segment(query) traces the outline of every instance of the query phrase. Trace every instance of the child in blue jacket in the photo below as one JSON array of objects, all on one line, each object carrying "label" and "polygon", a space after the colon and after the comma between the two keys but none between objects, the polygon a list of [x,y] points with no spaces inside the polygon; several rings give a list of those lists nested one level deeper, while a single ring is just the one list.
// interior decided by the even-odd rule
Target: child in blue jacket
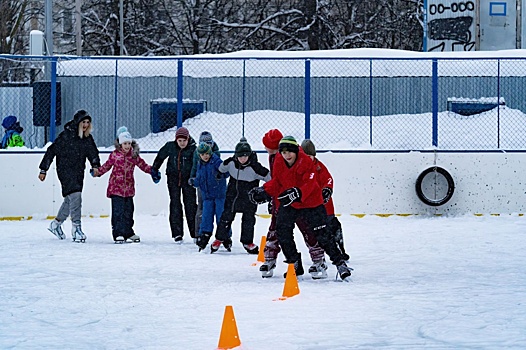
[{"label": "child in blue jacket", "polygon": [[[223,174],[218,172],[218,168],[223,163],[220,157],[213,153],[211,147],[207,143],[203,142],[196,148],[200,158],[197,165],[197,170],[195,179],[190,179],[193,186],[201,190],[203,202],[203,210],[200,229],[200,233],[198,234],[196,244],[200,247],[199,251],[205,249],[212,235],[214,227],[214,214],[216,219],[216,224],[218,224],[223,211],[226,194],[226,179],[229,174]],[[224,245],[229,251],[232,244],[230,239],[230,245],[227,241]]]}]

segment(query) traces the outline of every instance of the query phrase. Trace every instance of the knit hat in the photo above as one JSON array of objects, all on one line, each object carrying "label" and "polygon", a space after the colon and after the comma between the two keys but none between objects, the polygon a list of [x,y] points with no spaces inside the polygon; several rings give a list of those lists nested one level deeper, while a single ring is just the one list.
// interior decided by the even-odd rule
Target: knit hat
[{"label": "knit hat", "polygon": [[117,130],[117,132],[119,143],[119,144],[123,144],[125,142],[132,142],[132,140],[133,140],[131,135],[127,128],[124,125]]},{"label": "knit hat", "polygon": [[210,145],[205,142],[201,142],[197,148],[197,150],[198,154],[202,155],[203,154],[212,154],[212,150],[210,146]]},{"label": "knit hat", "polygon": [[252,152],[251,148],[246,139],[247,138],[242,137],[240,140],[240,142],[236,145],[235,150],[235,157],[250,156],[250,155]]},{"label": "knit hat", "polygon": [[263,143],[266,148],[271,149],[278,149],[279,147],[279,143],[280,141],[283,137],[282,133],[277,129],[270,129],[264,136],[262,140]]},{"label": "knit hat", "polygon": [[297,153],[299,152],[299,146],[296,140],[293,136],[285,136],[280,140],[279,145],[279,151],[280,153],[286,151]]},{"label": "knit hat", "polygon": [[189,133],[188,129],[184,127],[179,127],[176,132],[175,137],[176,140],[180,138],[187,139],[189,139]]},{"label": "knit hat", "polygon": [[2,122],[2,126],[6,129],[8,130],[13,127],[16,123],[17,121],[17,117],[15,116],[6,116],[3,120]]},{"label": "knit hat", "polygon": [[301,147],[306,154],[310,156],[316,156],[316,151],[315,146],[311,140],[310,139],[306,139],[301,143]]},{"label": "knit hat", "polygon": [[214,142],[211,133],[207,131],[203,131],[200,135],[199,139],[199,143],[205,142],[206,143],[211,146],[212,146]]}]

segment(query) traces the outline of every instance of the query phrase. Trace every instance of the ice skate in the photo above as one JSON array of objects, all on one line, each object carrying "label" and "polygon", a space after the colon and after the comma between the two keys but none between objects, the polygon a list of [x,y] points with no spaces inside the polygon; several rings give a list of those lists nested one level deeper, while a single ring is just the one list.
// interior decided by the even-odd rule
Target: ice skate
[{"label": "ice skate", "polygon": [[140,236],[136,235],[137,234],[132,235],[131,237],[127,238],[127,241],[130,241],[132,243],[139,243],[140,241]]},{"label": "ice skate", "polygon": [[266,259],[264,263],[260,266],[260,269],[259,269],[262,275],[262,278],[269,278],[273,276],[273,270],[275,269],[276,265],[276,259]]},{"label": "ice skate", "polygon": [[348,267],[345,262],[346,261],[342,261],[336,266],[337,268],[338,274],[340,275],[341,279],[345,282],[351,282],[350,276],[351,276],[353,269]]},{"label": "ice skate", "polygon": [[223,245],[228,252],[231,252],[232,242],[233,241],[229,238],[224,241],[223,240]]},{"label": "ice skate", "polygon": [[250,254],[259,254],[259,250],[258,246],[252,243],[248,244],[243,244],[244,249]]},{"label": "ice skate", "polygon": [[212,244],[211,247],[211,253],[217,252],[220,247],[222,243],[221,241],[216,239]]},{"label": "ice skate", "polygon": [[75,225],[75,223],[72,227],[72,238],[74,242],[76,242],[85,243],[86,237],[87,236],[83,233],[80,225]]},{"label": "ice skate", "polygon": [[174,237],[174,242],[178,244],[182,244],[183,242],[183,236],[181,235]]},{"label": "ice skate", "polygon": [[206,232],[204,233],[197,237],[196,245],[199,247],[199,251],[201,251],[205,249],[211,237],[211,233]]},{"label": "ice skate", "polygon": [[[298,253],[298,260],[295,262],[294,263],[295,272],[297,277],[304,275],[304,271],[301,258],[301,253]],[[287,275],[286,271],[283,276],[286,278]],[[285,261],[285,263],[289,263],[291,262]]]},{"label": "ice skate", "polygon": [[61,227],[61,224],[56,220],[52,220],[52,221],[49,227],[48,226],[48,230],[61,240],[64,240],[66,237]]},{"label": "ice skate", "polygon": [[120,244],[125,243],[125,240],[123,236],[118,236],[114,238],[114,243],[116,244]]},{"label": "ice skate", "polygon": [[312,267],[311,265],[308,271],[313,279],[323,279],[327,278],[327,266],[324,259],[323,259],[313,263]]}]

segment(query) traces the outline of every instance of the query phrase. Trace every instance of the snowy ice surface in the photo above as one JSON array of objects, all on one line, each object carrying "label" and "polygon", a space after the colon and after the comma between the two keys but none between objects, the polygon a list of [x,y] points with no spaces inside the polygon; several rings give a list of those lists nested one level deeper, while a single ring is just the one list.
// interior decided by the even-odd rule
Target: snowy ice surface
[{"label": "snowy ice surface", "polygon": [[[352,283],[335,282],[335,266],[329,266],[329,280],[313,281],[308,275],[299,281],[300,294],[283,301],[275,301],[283,293],[285,265],[281,254],[274,278],[261,279],[255,256],[246,254],[239,242],[239,217],[234,224],[234,245],[231,253],[221,250],[212,256],[208,251],[199,253],[187,235],[182,246],[171,241],[167,216],[135,215],[135,230],[143,238],[140,244],[116,245],[112,243],[110,218],[85,218],[82,225],[89,238],[85,244],[70,242],[70,221],[64,224],[68,240],[60,241],[47,231],[49,220],[0,221],[0,349],[215,349],[218,343],[225,307],[232,304],[243,349],[309,349],[526,349],[526,281],[525,218],[518,216],[411,217],[341,216],[346,244],[354,270]],[[255,244],[266,234],[269,219],[257,217]],[[305,269],[311,264],[303,240],[296,234],[297,244],[302,253]]]}]

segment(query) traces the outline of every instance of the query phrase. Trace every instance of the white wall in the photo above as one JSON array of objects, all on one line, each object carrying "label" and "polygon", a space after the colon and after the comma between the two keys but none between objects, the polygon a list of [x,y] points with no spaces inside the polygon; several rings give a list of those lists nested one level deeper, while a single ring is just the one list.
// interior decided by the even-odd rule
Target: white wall
[{"label": "white wall", "polygon": [[[348,214],[463,214],[469,213],[494,214],[524,213],[526,200],[526,154],[520,153],[440,153],[436,154],[412,152],[408,153],[322,153],[317,156],[328,166],[335,179],[334,199],[337,213]],[[0,218],[24,216],[44,217],[56,215],[62,200],[59,182],[53,164],[44,183],[38,180],[39,166],[43,153],[18,154],[8,151],[0,153]],[[415,193],[415,180],[423,170],[435,164],[435,156],[437,165],[446,168],[454,178],[456,188],[452,199],[442,207],[431,207],[421,202]],[[168,212],[168,195],[163,165],[163,178],[157,186],[152,182],[150,176],[136,169],[136,196],[135,201],[136,213],[146,213],[155,215]],[[83,215],[108,215],[110,211],[110,200],[105,196],[109,173],[98,179],[91,178],[87,169],[83,197]],[[151,165],[155,154],[142,154],[143,158]],[[259,154],[260,161],[266,165],[266,155]],[[258,212],[266,213],[266,206],[260,206]],[[108,154],[101,154],[102,161],[107,160]]]}]

